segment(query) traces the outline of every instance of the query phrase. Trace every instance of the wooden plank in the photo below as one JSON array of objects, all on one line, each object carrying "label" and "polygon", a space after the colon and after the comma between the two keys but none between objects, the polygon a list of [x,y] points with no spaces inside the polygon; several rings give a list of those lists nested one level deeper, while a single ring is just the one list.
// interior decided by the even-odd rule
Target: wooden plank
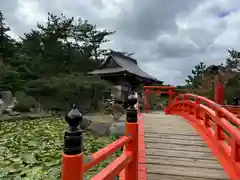
[{"label": "wooden plank", "polygon": [[166,143],[168,144],[172,143],[173,144],[182,144],[195,145],[199,145],[206,146],[206,143],[205,145],[204,141],[191,140],[181,139],[165,139],[155,138],[151,138],[145,137],[145,141],[150,142]]},{"label": "wooden plank", "polygon": [[192,177],[201,178],[211,178],[215,180],[218,179],[224,180],[228,179],[224,171],[216,169],[211,169],[195,167],[184,167],[180,166],[162,165],[158,165],[158,166],[151,164],[146,164],[147,172],[153,174],[160,174],[180,176]]},{"label": "wooden plank", "polygon": [[203,142],[203,140],[198,137],[197,138],[192,136],[157,136],[149,135],[145,135],[145,137],[146,139],[151,138],[163,139],[167,139],[170,140],[168,139],[175,140],[183,140],[190,141],[188,140],[193,141],[198,141]]},{"label": "wooden plank", "polygon": [[147,149],[146,155],[157,156],[163,156],[167,157],[165,156],[172,157],[180,157],[187,158],[200,159],[209,160],[213,159],[213,157],[212,153],[208,152],[201,152],[185,151],[168,150],[160,150],[162,151],[151,149]]},{"label": "wooden plank", "polygon": [[207,145],[205,144],[188,144],[190,143],[186,144],[181,143],[167,142],[159,142],[153,141],[155,142],[151,141],[145,140],[145,144],[154,143],[157,145],[158,143],[160,147],[167,145],[174,145],[189,146],[196,146],[197,148],[200,147],[207,147]]},{"label": "wooden plank", "polygon": [[154,132],[148,132],[147,130],[143,131],[147,133],[146,135],[151,135],[164,136],[168,136],[166,137],[170,136],[174,136],[172,137],[179,136],[188,136],[186,137],[191,136],[193,136],[197,138],[201,138],[202,139],[199,135],[200,134],[191,134],[193,133],[189,134],[180,134],[172,132],[171,133],[167,132],[168,133],[156,132],[158,131]]},{"label": "wooden plank", "polygon": [[165,138],[176,139],[180,139],[195,140],[203,140],[199,135],[195,135],[183,134],[175,134],[159,133],[152,133],[146,132],[145,137]]},{"label": "wooden plank", "polygon": [[[168,133],[172,131],[168,129],[154,130],[156,129],[150,130],[151,129],[146,129],[146,128],[145,126],[146,131],[145,129],[145,134],[158,133]],[[192,135],[196,135],[196,136],[200,134],[194,133],[191,131],[185,132],[187,131],[174,131],[176,132],[172,132],[175,133],[183,135],[187,135],[185,134]]]},{"label": "wooden plank", "polygon": [[199,152],[209,152],[209,149],[206,148],[206,146],[200,146],[190,145],[174,144],[167,144],[157,143],[149,142],[145,142],[145,147],[149,149],[155,149],[159,151],[161,151],[161,149],[174,150],[190,151]]},{"label": "wooden plank", "polygon": [[222,168],[218,162],[217,160],[211,159],[207,160],[199,159],[188,158],[176,157],[157,156],[159,157],[148,155],[146,158],[146,164],[155,164],[156,166],[159,165],[168,165],[177,166],[188,167],[192,167],[209,168],[222,170]]},{"label": "wooden plank", "polygon": [[[149,128],[144,132],[148,133],[152,133],[150,132],[155,133],[167,133],[171,131],[173,129],[169,128],[165,128],[157,129],[153,128]],[[178,130],[174,132],[177,133],[184,135],[185,134],[194,135],[198,135],[196,131],[196,133],[191,130],[187,130],[183,129],[182,130]],[[147,128],[146,126],[145,129]]]},{"label": "wooden plank", "polygon": [[158,114],[146,114],[143,119],[145,126],[145,135],[146,157],[147,179],[150,180],[162,180],[160,179],[169,180],[218,180],[216,179],[223,180],[229,179],[218,162],[212,154],[209,148],[198,134],[187,121],[184,120],[179,117],[175,116],[166,116],[162,113]]},{"label": "wooden plank", "polygon": [[218,179],[207,178],[191,177],[184,176],[174,175],[170,175],[160,174],[156,174],[148,173],[147,176],[147,180],[220,180]]}]

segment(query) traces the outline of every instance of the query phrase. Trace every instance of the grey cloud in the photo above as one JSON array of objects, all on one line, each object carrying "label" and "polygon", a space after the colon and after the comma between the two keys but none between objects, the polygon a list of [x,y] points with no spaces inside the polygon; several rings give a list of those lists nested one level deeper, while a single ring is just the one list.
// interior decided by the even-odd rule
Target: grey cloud
[{"label": "grey cloud", "polygon": [[24,25],[19,23],[18,19],[17,18],[15,13],[17,12],[18,6],[18,2],[17,0],[13,0],[10,2],[6,0],[2,0],[1,2],[0,0],[0,8],[4,15],[5,19],[7,19],[8,24],[13,27],[14,25],[14,30],[15,28],[18,32],[23,30],[21,29],[24,29]]},{"label": "grey cloud", "polygon": [[199,49],[194,42],[189,39],[185,39],[180,36],[176,35],[178,36],[167,34],[160,36],[160,37],[155,43],[153,47],[153,53],[155,53],[159,55],[159,57],[164,58],[170,58],[177,57],[181,58],[182,57],[186,57],[194,53],[196,53],[200,50]]},{"label": "grey cloud", "polygon": [[184,0],[184,2],[179,0],[178,1],[174,0],[158,0],[144,1],[134,0],[134,9],[129,12],[122,12],[125,14],[122,14],[117,22],[117,29],[121,29],[122,32],[129,35],[132,38],[147,40],[153,40],[159,32],[165,31],[172,32],[176,31],[177,27],[175,21],[176,15],[180,14],[178,13],[189,11],[199,3],[202,1],[200,0]]},{"label": "grey cloud", "polygon": [[[44,13],[51,12],[58,14],[63,13],[69,16],[78,16],[88,20],[100,27],[118,31],[115,35],[109,38],[113,41],[103,46],[123,51],[135,52],[134,56],[138,61],[140,66],[150,74],[168,83],[176,84],[183,83],[186,76],[190,73],[193,66],[203,60],[206,64],[217,63],[221,63],[227,55],[227,48],[239,47],[239,41],[240,33],[236,30],[240,28],[240,24],[235,23],[234,19],[226,20],[226,18],[235,18],[228,16],[224,18],[219,18],[218,15],[236,6],[238,0],[229,0],[228,4],[223,1],[215,0],[210,1],[206,0],[141,0],[133,0],[109,1],[113,6],[117,7],[116,12],[118,12],[117,17],[113,9],[107,13],[106,9],[108,3],[98,0],[71,0],[67,1],[63,0],[42,0],[38,2],[41,9]],[[26,25],[24,19],[20,20],[16,18],[16,12],[19,4],[17,0],[1,1],[0,5],[7,20],[17,34],[21,35],[26,32],[35,27],[35,25]],[[103,12],[106,15],[102,16]]]}]

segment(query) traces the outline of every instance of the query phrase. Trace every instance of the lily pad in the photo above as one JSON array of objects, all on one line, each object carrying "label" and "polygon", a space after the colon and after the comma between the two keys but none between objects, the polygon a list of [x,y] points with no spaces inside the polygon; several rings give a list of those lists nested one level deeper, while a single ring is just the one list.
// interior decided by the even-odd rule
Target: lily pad
[{"label": "lily pad", "polygon": [[[50,119],[37,119],[29,121],[23,121],[21,120],[13,122],[0,122],[0,136],[1,134],[0,143],[0,180],[6,180],[61,180],[61,154],[63,150],[63,146],[64,132],[66,128],[66,125],[64,121],[60,119],[48,118]],[[111,143],[114,139],[107,137],[94,136],[90,134],[84,134],[84,148],[85,154],[90,154]],[[94,175],[105,167],[118,155],[114,153],[114,155],[88,171],[85,176],[87,180],[93,177]]]}]

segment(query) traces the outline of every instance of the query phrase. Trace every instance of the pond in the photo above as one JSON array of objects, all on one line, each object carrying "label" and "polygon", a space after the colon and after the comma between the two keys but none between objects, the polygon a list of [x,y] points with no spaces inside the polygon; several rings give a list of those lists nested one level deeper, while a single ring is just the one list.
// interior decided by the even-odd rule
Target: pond
[{"label": "pond", "polygon": [[[47,119],[41,119],[26,121],[21,120],[13,122],[0,122],[0,180],[52,180],[61,179],[61,155],[63,147],[63,138],[65,129],[67,125],[63,120],[55,118],[51,118]],[[96,137],[92,135],[86,134],[84,136],[84,153],[89,154],[95,152],[113,141],[113,138],[107,137]],[[117,156],[119,152],[87,172],[86,179],[89,179],[98,172]]]}]

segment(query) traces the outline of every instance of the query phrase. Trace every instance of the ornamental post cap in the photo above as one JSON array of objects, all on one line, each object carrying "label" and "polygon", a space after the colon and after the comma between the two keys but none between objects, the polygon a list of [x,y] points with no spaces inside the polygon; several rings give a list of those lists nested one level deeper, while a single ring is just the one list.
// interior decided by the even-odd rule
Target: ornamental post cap
[{"label": "ornamental post cap", "polygon": [[83,118],[83,117],[82,113],[78,110],[75,104],[74,104],[72,109],[68,114],[65,119],[68,124],[70,129],[78,129],[79,125]]}]

